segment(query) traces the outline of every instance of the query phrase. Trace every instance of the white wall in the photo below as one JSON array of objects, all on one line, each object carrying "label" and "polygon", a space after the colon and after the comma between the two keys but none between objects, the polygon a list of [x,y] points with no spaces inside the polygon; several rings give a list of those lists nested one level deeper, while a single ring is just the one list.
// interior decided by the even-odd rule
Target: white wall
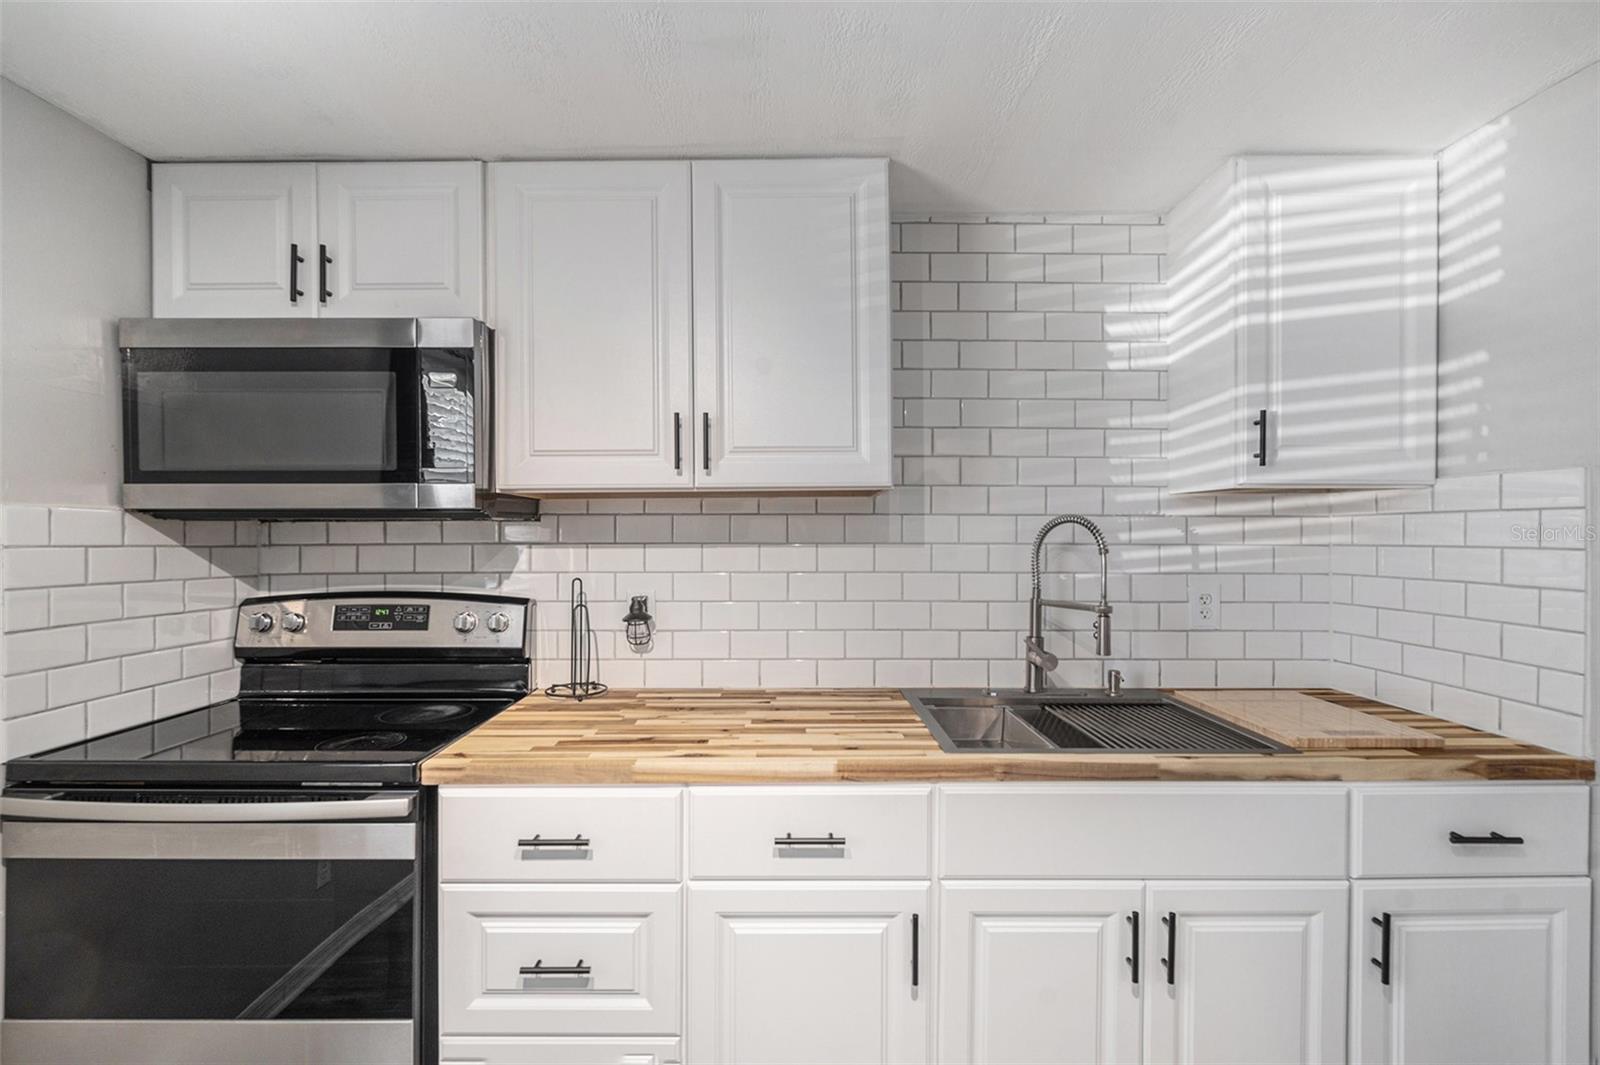
[{"label": "white wall", "polygon": [[1441,408],[1440,467],[1445,475],[1592,465],[1600,456],[1600,422],[1595,401],[1600,394],[1600,123],[1600,64],[1570,77],[1441,152],[1441,308],[1439,316]]},{"label": "white wall", "polygon": [[5,192],[0,231],[6,266],[0,286],[0,441],[0,500],[10,503],[116,505],[120,494],[120,377],[114,336],[118,317],[148,315],[150,303],[149,198],[145,159],[10,82],[0,79],[0,184]]},{"label": "white wall", "polygon": [[230,644],[232,611],[256,565],[255,524],[155,522],[120,512],[120,371],[115,336],[117,318],[149,314],[149,200],[144,159],[13,84],[0,79],[0,244],[5,252],[0,304],[0,568],[4,636],[0,640],[0,756],[29,752],[226,698],[238,685]]}]

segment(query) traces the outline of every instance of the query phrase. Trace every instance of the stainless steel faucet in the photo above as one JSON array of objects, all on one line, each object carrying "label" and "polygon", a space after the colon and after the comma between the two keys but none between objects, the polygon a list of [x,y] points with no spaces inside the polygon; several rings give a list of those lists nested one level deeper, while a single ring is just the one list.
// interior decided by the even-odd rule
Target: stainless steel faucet
[{"label": "stainless steel faucet", "polygon": [[[1109,656],[1111,645],[1111,607],[1107,599],[1107,572],[1108,548],[1104,535],[1094,523],[1082,515],[1070,514],[1054,517],[1045,523],[1033,539],[1031,561],[1031,592],[1029,604],[1029,634],[1025,641],[1025,656],[1027,665],[1025,690],[1029,693],[1038,693],[1044,690],[1046,674],[1059,664],[1059,658],[1045,649],[1042,636],[1044,611],[1046,607],[1090,612],[1095,615],[1093,630],[1097,654],[1103,657]],[[1058,527],[1067,524],[1075,524],[1087,530],[1094,540],[1099,554],[1100,572],[1099,602],[1093,603],[1071,600],[1045,600],[1041,592],[1041,553],[1048,534]]]}]

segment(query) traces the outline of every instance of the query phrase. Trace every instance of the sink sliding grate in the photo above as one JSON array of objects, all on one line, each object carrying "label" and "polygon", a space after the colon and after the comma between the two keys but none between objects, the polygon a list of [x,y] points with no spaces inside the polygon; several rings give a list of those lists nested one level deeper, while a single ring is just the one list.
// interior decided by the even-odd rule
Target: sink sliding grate
[{"label": "sink sliding grate", "polygon": [[1120,702],[1112,703],[1047,703],[1042,706],[1050,715],[1032,724],[1055,743],[1064,748],[1094,748],[1120,750],[1228,753],[1273,750],[1273,746],[1207,717],[1160,702]]}]

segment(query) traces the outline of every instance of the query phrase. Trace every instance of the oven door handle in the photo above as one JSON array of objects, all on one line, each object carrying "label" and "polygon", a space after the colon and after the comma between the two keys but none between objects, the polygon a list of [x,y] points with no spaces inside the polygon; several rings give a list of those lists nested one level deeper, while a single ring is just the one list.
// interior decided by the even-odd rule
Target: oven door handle
[{"label": "oven door handle", "polygon": [[415,807],[415,793],[408,793],[353,799],[251,803],[182,803],[91,801],[11,796],[0,798],[0,817],[73,822],[144,822],[219,823],[311,822],[360,821],[409,817]]}]

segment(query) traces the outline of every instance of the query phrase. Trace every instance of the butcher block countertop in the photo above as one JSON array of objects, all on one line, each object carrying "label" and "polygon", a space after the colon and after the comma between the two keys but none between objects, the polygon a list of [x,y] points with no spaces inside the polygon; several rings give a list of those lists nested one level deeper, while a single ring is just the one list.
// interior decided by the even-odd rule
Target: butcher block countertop
[{"label": "butcher block countertop", "polygon": [[946,753],[910,705],[895,689],[693,690],[615,691],[580,703],[532,694],[423,763],[422,782],[434,785],[710,784],[808,782],[1069,781],[1333,781],[1590,780],[1594,763],[1345,693],[1308,688],[1307,694],[1439,737],[1443,746],[1421,749],[1343,749],[1231,755],[1109,754]]}]

